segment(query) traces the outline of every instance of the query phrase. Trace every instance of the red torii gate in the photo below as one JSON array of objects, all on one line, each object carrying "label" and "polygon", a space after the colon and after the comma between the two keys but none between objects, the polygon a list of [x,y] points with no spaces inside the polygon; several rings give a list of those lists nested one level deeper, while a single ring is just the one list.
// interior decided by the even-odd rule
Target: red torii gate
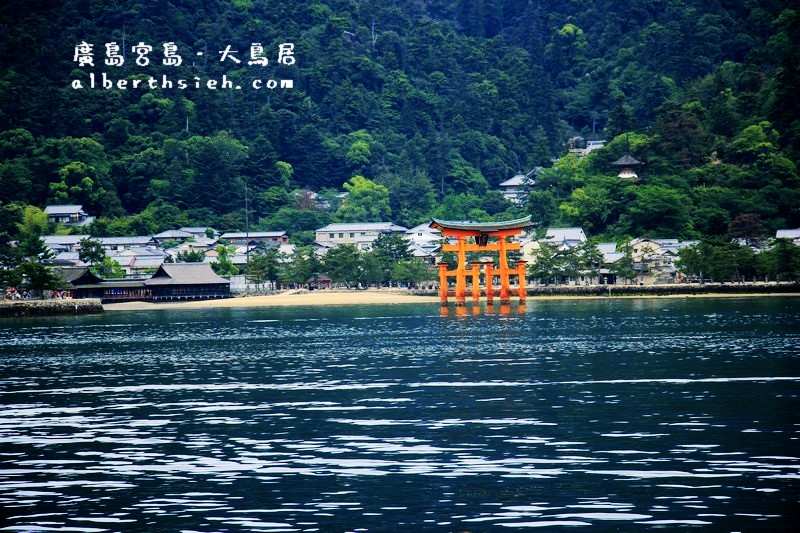
[{"label": "red torii gate", "polygon": [[[525,261],[517,261],[514,267],[509,267],[507,252],[520,250],[520,244],[516,242],[507,242],[508,238],[518,235],[525,229],[534,225],[530,220],[532,216],[501,222],[490,222],[484,223],[461,221],[448,221],[432,219],[430,227],[440,230],[444,238],[454,237],[458,240],[455,244],[445,243],[442,247],[442,252],[457,252],[459,261],[454,271],[448,270],[449,263],[439,263],[440,292],[441,304],[447,306],[449,293],[448,288],[448,278],[456,277],[455,296],[456,305],[465,305],[468,274],[472,280],[471,295],[474,302],[479,301],[481,293],[480,277],[482,266],[485,280],[484,292],[488,303],[492,303],[495,295],[493,284],[494,275],[500,277],[499,295],[501,304],[510,303],[511,292],[510,277],[515,274],[518,278],[518,296],[521,303],[526,300]],[[466,252],[488,252],[495,251],[500,255],[496,269],[493,263],[474,262],[467,270]]]}]

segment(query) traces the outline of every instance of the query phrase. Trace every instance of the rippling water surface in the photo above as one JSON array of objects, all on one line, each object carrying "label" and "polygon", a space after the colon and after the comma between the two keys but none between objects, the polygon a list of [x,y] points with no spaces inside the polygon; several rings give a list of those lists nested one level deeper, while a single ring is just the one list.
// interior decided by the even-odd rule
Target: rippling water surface
[{"label": "rippling water surface", "polygon": [[707,300],[660,299],[643,300],[530,302],[525,313],[442,316],[437,305],[346,307],[334,309],[197,310],[114,313],[94,317],[0,321],[0,529],[12,531],[491,531],[524,528],[630,531],[697,528],[718,531],[791,530],[800,512],[800,300],[791,298]]}]

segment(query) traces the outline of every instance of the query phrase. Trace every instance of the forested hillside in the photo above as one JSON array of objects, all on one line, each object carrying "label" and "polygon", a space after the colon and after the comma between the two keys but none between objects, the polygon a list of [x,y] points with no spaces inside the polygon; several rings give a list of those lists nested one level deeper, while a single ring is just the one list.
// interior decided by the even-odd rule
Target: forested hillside
[{"label": "forested hillside", "polygon": [[[144,234],[189,224],[207,224],[226,230],[244,229],[247,186],[250,228],[287,230],[307,242],[310,230],[332,221],[391,221],[410,226],[430,217],[489,219],[532,213],[537,223],[580,225],[591,235],[675,237],[772,233],[779,227],[800,227],[800,116],[797,99],[800,15],[787,0],[650,0],[619,1],[467,0],[170,1],[8,0],[0,9],[0,230],[14,237],[25,204],[78,203],[100,218],[90,230],[93,235]],[[522,208],[510,206],[495,189],[501,181],[542,166],[531,200]],[[620,182],[611,163],[627,152],[643,162],[638,183]],[[582,158],[567,154],[568,141],[576,137],[608,140],[607,147]],[[123,88],[90,87],[90,74],[126,81]],[[163,65],[165,43],[174,43],[182,61],[178,66]],[[268,65],[247,65],[254,43],[262,44]],[[122,66],[105,65],[107,43],[117,43]],[[137,64],[136,44],[152,45],[149,65]],[[76,46],[92,44],[93,65],[81,64]],[[277,61],[281,43],[293,43],[293,61]],[[189,80],[188,88],[161,87],[163,78]],[[293,80],[294,88],[266,88],[266,80]],[[228,80],[242,89],[205,86],[208,79]],[[152,76],[159,82],[152,90],[145,81]]]}]

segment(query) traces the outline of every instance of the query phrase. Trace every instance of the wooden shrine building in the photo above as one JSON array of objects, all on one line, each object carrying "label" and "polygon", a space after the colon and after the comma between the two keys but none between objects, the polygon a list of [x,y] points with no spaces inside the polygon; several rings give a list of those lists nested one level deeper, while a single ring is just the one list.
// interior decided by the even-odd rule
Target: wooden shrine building
[{"label": "wooden shrine building", "polygon": [[[482,294],[485,295],[487,303],[493,303],[494,297],[499,296],[501,305],[509,303],[512,295],[511,282],[512,275],[517,281],[517,291],[520,304],[526,300],[526,261],[517,260],[513,266],[509,266],[508,251],[520,251],[520,243],[508,241],[534,225],[528,217],[501,222],[489,222],[485,223],[462,221],[448,221],[433,219],[429,227],[438,229],[447,242],[442,247],[442,252],[455,252],[457,256],[457,263],[454,270],[449,269],[450,265],[444,262],[439,263],[440,295],[442,306],[447,305],[449,296],[454,296],[456,305],[465,305],[468,289],[473,301],[478,302]],[[467,252],[477,252],[479,259],[468,265]],[[488,262],[483,259],[490,253],[497,253],[497,262],[492,257]],[[455,278],[455,291],[449,290],[449,278]],[[499,286],[495,286],[495,277],[499,277]]]}]

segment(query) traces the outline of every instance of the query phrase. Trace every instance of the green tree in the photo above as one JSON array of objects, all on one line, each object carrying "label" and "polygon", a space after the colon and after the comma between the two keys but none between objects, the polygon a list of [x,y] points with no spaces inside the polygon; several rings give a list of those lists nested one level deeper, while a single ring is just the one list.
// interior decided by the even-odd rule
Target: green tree
[{"label": "green tree", "polygon": [[542,191],[532,191],[529,196],[527,204],[527,208],[532,217],[532,221],[536,222],[541,227],[547,227],[554,222],[559,212],[558,203],[555,196],[552,191],[548,190]]},{"label": "green tree", "polygon": [[617,202],[613,197],[609,189],[599,184],[590,184],[574,190],[569,200],[558,207],[562,215],[571,223],[579,226],[589,233],[603,232],[609,224],[613,221]]},{"label": "green tree", "polygon": [[276,161],[274,165],[277,182],[278,186],[279,186],[285,189],[289,189],[292,179],[293,173],[293,169],[292,165],[286,162],[282,161]]},{"label": "green tree", "polygon": [[22,259],[21,255],[18,249],[11,244],[11,240],[8,234],[4,232],[0,234],[0,288],[15,287],[22,281],[22,275],[19,269]]},{"label": "green tree", "polygon": [[750,125],[744,128],[738,136],[732,141],[730,146],[733,153],[741,162],[748,163],[755,163],[766,158],[777,151],[778,147],[778,132],[773,129],[769,121],[762,121],[757,124]]},{"label": "green tree", "polygon": [[287,267],[283,273],[283,281],[288,284],[306,285],[310,281],[316,279],[322,269],[321,263],[317,257],[315,250],[313,246],[301,246],[296,248]]},{"label": "green tree", "polygon": [[105,249],[99,241],[93,239],[85,238],[80,240],[79,259],[82,261],[92,266],[101,264],[106,257],[106,253]]},{"label": "green tree", "polygon": [[197,250],[185,250],[178,253],[176,257],[177,262],[192,263],[199,263],[204,261],[206,257],[205,253],[201,251]]},{"label": "green tree", "polygon": [[392,266],[391,279],[397,282],[406,284],[411,287],[415,287],[421,282],[435,279],[436,274],[432,270],[425,262],[417,258],[399,260]]},{"label": "green tree", "polygon": [[348,288],[359,281],[361,277],[361,258],[362,254],[358,248],[352,244],[343,244],[327,251],[322,261],[324,270],[334,283],[344,283]]},{"label": "green tree", "polygon": [[796,281],[800,280],[800,246],[795,245],[790,239],[775,239],[774,243],[772,247],[758,254],[757,259],[757,272],[768,280],[781,281]]},{"label": "green tree", "polygon": [[375,180],[387,188],[389,195],[389,205],[394,221],[401,225],[410,227],[422,222],[429,217],[435,202],[436,195],[428,174],[423,170],[417,170],[401,173],[383,173]]},{"label": "green tree", "polygon": [[251,281],[256,284],[271,283],[273,289],[275,289],[276,283],[279,278],[280,272],[279,252],[274,248],[263,253],[252,255],[248,264],[248,276]]},{"label": "green tree", "polygon": [[109,257],[104,256],[101,261],[93,266],[92,271],[98,276],[103,279],[117,279],[125,277],[125,272],[121,265],[115,260]]},{"label": "green tree", "polygon": [[34,178],[28,165],[21,161],[7,161],[0,164],[0,202],[21,201],[29,201],[33,190],[33,182]]},{"label": "green tree", "polygon": [[48,259],[52,259],[54,256],[53,252],[47,247],[43,239],[37,235],[33,234],[22,235],[22,237],[18,243],[16,251],[18,256],[27,260],[37,262],[41,262]]},{"label": "green tree", "polygon": [[538,248],[534,251],[531,264],[527,266],[529,275],[534,278],[545,284],[555,283],[558,284],[558,262],[557,257],[558,249],[554,246],[548,243],[540,242]]},{"label": "green tree", "polygon": [[389,220],[391,215],[388,190],[383,186],[361,176],[354,176],[343,185],[348,193],[341,206],[336,213],[337,218],[343,222],[381,222]]},{"label": "green tree", "polygon": [[246,147],[226,132],[219,132],[212,137],[193,136],[182,143],[187,157],[191,176],[191,181],[194,185],[191,189],[192,196],[184,198],[191,206],[211,208],[217,214],[225,213],[244,205],[244,182],[241,176],[243,164],[247,157]]},{"label": "green tree", "polygon": [[21,235],[31,235],[40,236],[49,232],[50,226],[47,214],[42,210],[34,206],[27,205],[23,208],[21,216],[21,221],[16,225]]},{"label": "green tree", "polygon": [[19,270],[22,275],[22,286],[33,292],[37,292],[44,296],[45,291],[54,290],[59,290],[65,287],[65,283],[63,279],[54,274],[51,268],[35,261],[26,261],[20,265]]},{"label": "green tree", "polygon": [[410,259],[412,255],[409,249],[409,243],[402,235],[394,233],[392,234],[380,234],[373,242],[371,247],[385,263],[389,264],[397,262],[401,260]]},{"label": "green tree", "polygon": [[211,263],[212,268],[219,276],[231,276],[239,274],[239,269],[233,264],[232,257],[236,253],[236,248],[230,245],[220,244],[215,247],[217,254],[217,260]]},{"label": "green tree", "polygon": [[386,258],[378,250],[371,250],[360,254],[356,272],[356,277],[355,281],[365,287],[373,283],[379,288],[384,281],[389,281],[391,270],[387,267]]},{"label": "green tree", "polygon": [[672,188],[658,185],[643,185],[635,189],[634,198],[627,209],[631,224],[630,233],[637,235],[651,234],[655,236],[671,236],[684,237],[688,234],[689,224],[688,208],[689,200],[684,195]]},{"label": "green tree", "polygon": [[600,251],[595,243],[587,240],[577,245],[575,251],[578,264],[578,269],[581,274],[588,275],[589,278],[594,279],[598,277],[599,271],[603,264],[603,255]]},{"label": "green tree", "polygon": [[174,205],[168,203],[161,198],[152,202],[141,212],[128,218],[125,225],[124,231],[129,234],[140,235],[151,235],[166,230],[188,225],[189,219],[185,211]]},{"label": "green tree", "polygon": [[621,249],[623,256],[611,264],[609,270],[619,278],[622,278],[626,284],[636,279],[637,275],[633,261],[631,247],[626,243]]},{"label": "green tree", "polygon": [[258,216],[269,216],[274,214],[280,209],[288,204],[289,200],[289,194],[284,187],[273,186],[264,191],[258,192],[256,196],[255,206]]},{"label": "green tree", "polygon": [[258,224],[259,228],[266,230],[282,231],[286,231],[292,235],[292,239],[299,232],[313,230],[324,226],[331,222],[331,216],[329,213],[312,209],[297,209],[289,207],[282,207],[269,218],[261,219]]},{"label": "green tree", "polygon": [[713,246],[706,241],[702,241],[694,245],[682,248],[678,252],[678,259],[675,264],[685,275],[699,278],[701,283],[707,278],[712,267],[711,262],[713,255]]}]

